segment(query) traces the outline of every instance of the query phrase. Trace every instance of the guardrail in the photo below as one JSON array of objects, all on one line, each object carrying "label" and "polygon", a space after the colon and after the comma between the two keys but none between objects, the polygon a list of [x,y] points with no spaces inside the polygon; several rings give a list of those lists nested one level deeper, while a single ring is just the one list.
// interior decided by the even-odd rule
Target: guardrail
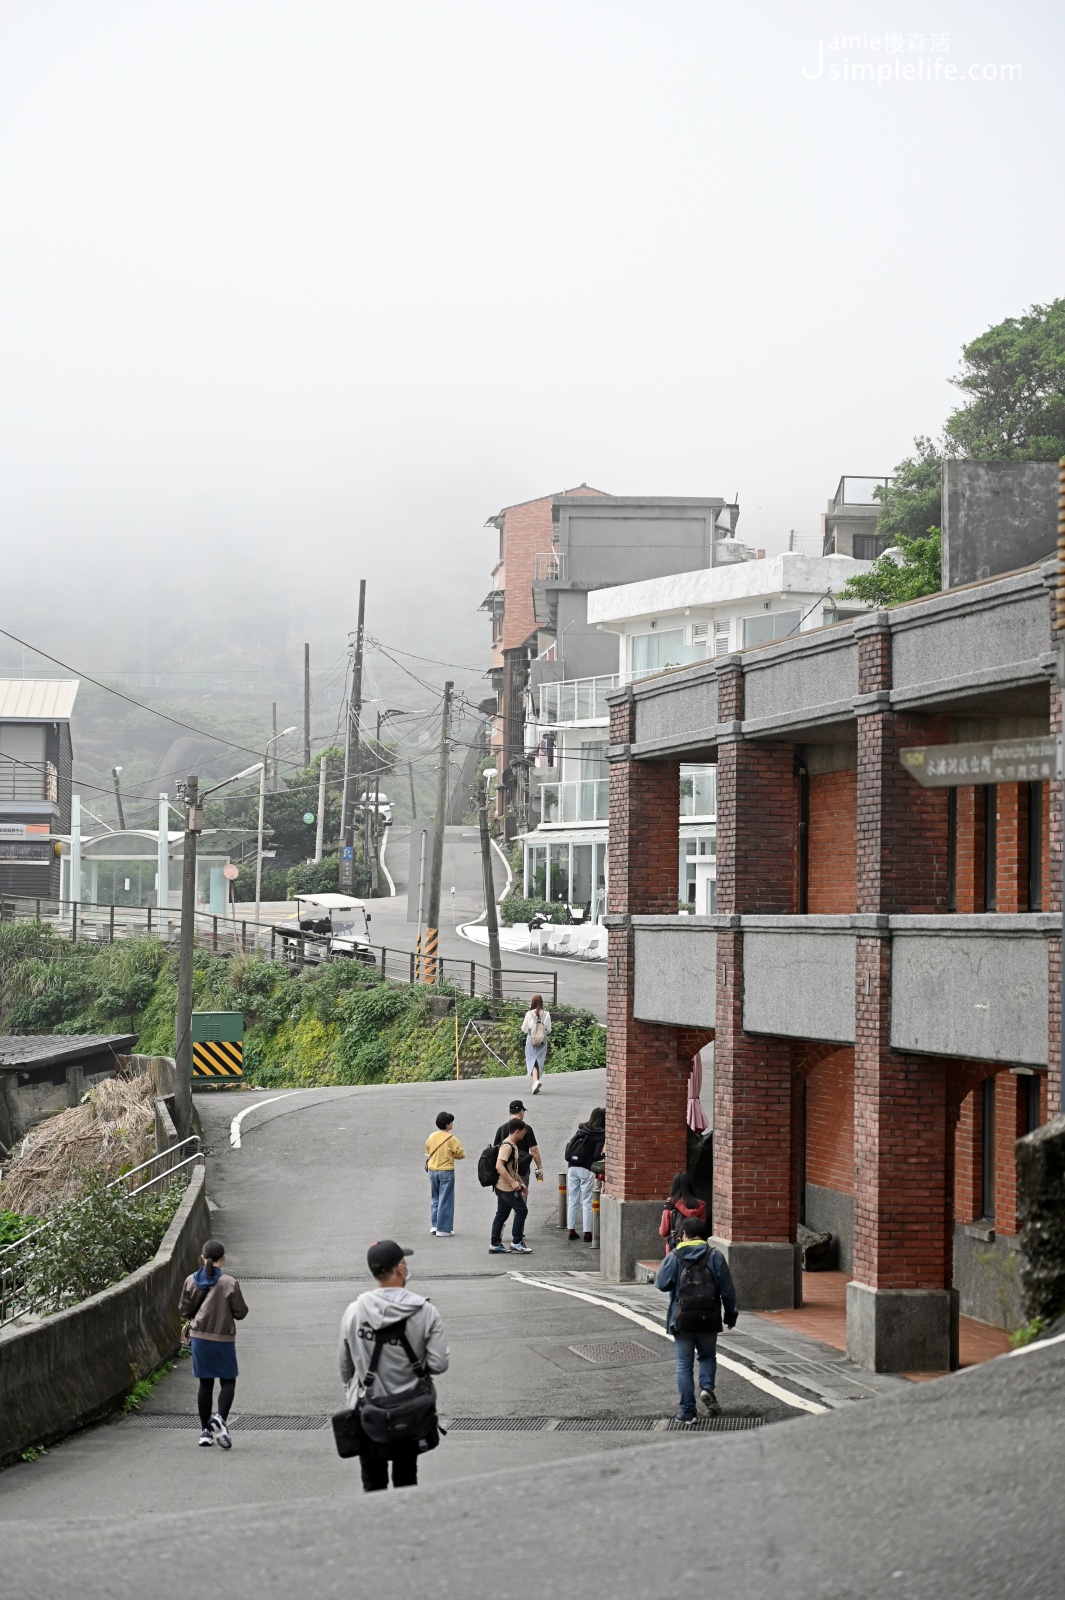
[{"label": "guardrail", "polygon": [[[64,1294],[60,1286],[41,1294],[33,1290],[31,1265],[35,1240],[40,1241],[44,1235],[62,1228],[74,1212],[84,1207],[89,1201],[79,1200],[60,1207],[41,1224],[11,1244],[0,1248],[0,1328],[29,1313],[41,1314],[59,1309]],[[175,1174],[205,1160],[198,1136],[193,1136],[157,1153],[104,1186],[106,1192],[125,1186],[130,1199],[160,1184],[175,1182]],[[160,1170],[144,1182],[129,1190],[129,1180],[147,1169],[158,1165]],[[196,1146],[191,1155],[181,1158],[178,1152],[190,1146]]]},{"label": "guardrail", "polygon": [[[180,910],[55,901],[8,896],[0,898],[0,920],[35,920],[58,926],[74,944],[110,943],[114,940],[156,934],[165,939],[171,929],[176,933],[180,920]],[[195,916],[197,944],[221,955],[254,954],[301,969],[321,964],[314,954],[315,937],[273,924],[198,912]],[[435,983],[490,997],[492,993],[491,968],[485,964],[463,958],[437,955]],[[383,980],[423,983],[420,959],[416,951],[400,951],[370,944],[365,947],[365,965],[374,967]],[[558,1003],[558,970],[502,969],[503,996],[514,998],[516,993],[552,990],[552,1006]]]}]

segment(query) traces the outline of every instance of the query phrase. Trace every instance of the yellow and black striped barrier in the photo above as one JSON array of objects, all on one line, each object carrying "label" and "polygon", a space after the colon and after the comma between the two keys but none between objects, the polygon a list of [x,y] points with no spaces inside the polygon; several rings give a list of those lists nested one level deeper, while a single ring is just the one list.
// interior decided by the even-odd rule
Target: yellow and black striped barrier
[{"label": "yellow and black striped barrier", "polygon": [[426,931],[425,940],[421,953],[421,980],[423,984],[430,985],[436,984],[437,974],[438,928],[428,927]]},{"label": "yellow and black striped barrier", "polygon": [[243,1079],[243,1015],[238,1012],[194,1012],[192,1018],[192,1076],[194,1081],[218,1083]]}]

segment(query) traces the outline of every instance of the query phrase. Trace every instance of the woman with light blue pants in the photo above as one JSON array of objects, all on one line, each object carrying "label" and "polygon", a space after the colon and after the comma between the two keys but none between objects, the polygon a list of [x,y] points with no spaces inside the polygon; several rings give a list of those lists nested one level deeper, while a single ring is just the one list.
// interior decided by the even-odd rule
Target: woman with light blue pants
[{"label": "woman with light blue pants", "polygon": [[426,1167],[430,1180],[430,1234],[439,1237],[451,1237],[454,1231],[454,1208],[455,1162],[466,1157],[461,1144],[452,1132],[454,1118],[451,1113],[441,1112],[436,1119],[436,1132],[426,1140]]},{"label": "woman with light blue pants", "polygon": [[525,1056],[527,1073],[533,1081],[532,1095],[538,1094],[541,1086],[548,1045],[548,1039],[552,1027],[550,1014],[544,1007],[542,997],[535,993],[531,999],[530,1008],[523,1019],[522,1031],[525,1036]]}]

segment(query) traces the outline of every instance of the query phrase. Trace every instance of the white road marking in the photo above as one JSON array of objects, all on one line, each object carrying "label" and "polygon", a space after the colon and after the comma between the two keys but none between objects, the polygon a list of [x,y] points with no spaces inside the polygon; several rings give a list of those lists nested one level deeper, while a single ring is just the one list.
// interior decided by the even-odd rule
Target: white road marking
[{"label": "white road marking", "polygon": [[[645,1329],[667,1339],[671,1338],[662,1325],[618,1302],[582,1291],[544,1282],[512,1270],[509,1275],[515,1279],[543,1289],[569,1296],[610,1310]],[[718,1364],[733,1372],[755,1387],[790,1406],[814,1414],[827,1414],[829,1407],[798,1396],[754,1370],[718,1352],[717,1358]]]},{"label": "white road marking", "polygon": [[245,1117],[259,1108],[270,1104],[287,1097],[299,1091],[290,1091],[286,1094],[273,1096],[263,1100],[256,1101],[237,1114],[231,1121],[230,1140],[231,1148],[236,1149],[241,1149],[241,1125]]},{"label": "white road marking", "polygon": [[396,887],[386,864],[387,847],[389,838],[389,828],[384,829],[379,860],[379,864],[388,882],[391,898],[396,896]]}]

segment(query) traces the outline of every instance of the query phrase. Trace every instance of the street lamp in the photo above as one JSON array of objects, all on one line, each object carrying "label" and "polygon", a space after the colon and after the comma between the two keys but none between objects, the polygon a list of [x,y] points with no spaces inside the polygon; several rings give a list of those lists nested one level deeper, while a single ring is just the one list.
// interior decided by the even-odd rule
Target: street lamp
[{"label": "street lamp", "polygon": [[477,785],[476,792],[486,911],[486,925],[488,938],[492,1016],[497,1017],[502,1000],[502,977],[497,914],[491,856],[491,844],[487,812],[487,796],[491,780],[497,777],[497,768],[486,768],[481,776],[482,781]]},{"label": "street lamp", "polygon": [[[295,731],[295,724],[270,738],[267,743],[263,761],[258,764],[260,775],[258,814],[258,842],[256,862],[256,886],[255,909],[256,943],[258,938],[258,925],[260,916],[265,794],[265,781],[266,769],[270,756],[270,747],[279,740]],[[255,770],[253,766],[249,771]]]}]

